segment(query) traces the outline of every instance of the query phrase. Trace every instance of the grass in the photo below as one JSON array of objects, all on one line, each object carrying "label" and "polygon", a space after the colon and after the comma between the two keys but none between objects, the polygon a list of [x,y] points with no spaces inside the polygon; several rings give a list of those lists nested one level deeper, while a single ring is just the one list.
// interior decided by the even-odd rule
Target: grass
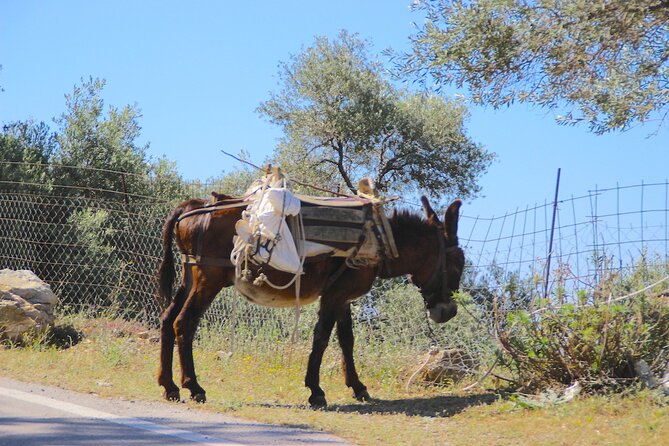
[{"label": "grass", "polygon": [[[415,386],[405,389],[402,354],[377,351],[358,355],[361,376],[376,401],[369,403],[360,403],[353,399],[341,376],[336,342],[327,350],[322,369],[322,387],[326,390],[329,406],[327,410],[313,411],[305,405],[308,395],[302,381],[308,352],[305,347],[279,344],[263,353],[252,353],[252,344],[229,357],[215,350],[218,344],[210,338],[196,346],[195,358],[199,381],[207,391],[208,401],[202,408],[259,421],[328,431],[357,444],[488,445],[536,444],[541,445],[590,445],[601,444],[624,445],[659,445],[669,437],[669,407],[658,405],[651,394],[640,392],[630,396],[617,395],[581,398],[567,404],[537,409],[524,408],[513,400],[491,391],[463,392],[453,388],[426,388]],[[0,374],[8,377],[58,386],[102,396],[159,401],[162,393],[155,380],[158,364],[158,343],[139,335],[145,329],[126,322],[86,319],[61,320],[60,331],[76,341],[70,348],[62,348],[63,340],[47,342],[44,338],[24,347],[8,346],[0,350]]]}]

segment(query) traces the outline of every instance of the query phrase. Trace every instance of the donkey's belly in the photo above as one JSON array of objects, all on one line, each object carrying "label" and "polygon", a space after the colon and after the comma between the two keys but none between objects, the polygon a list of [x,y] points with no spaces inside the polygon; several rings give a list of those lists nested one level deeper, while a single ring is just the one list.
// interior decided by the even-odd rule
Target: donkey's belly
[{"label": "donkey's belly", "polygon": [[[258,305],[279,308],[294,307],[297,303],[294,286],[284,290],[278,290],[266,285],[260,286],[256,286],[250,283],[237,280],[234,287],[245,297],[250,301]],[[319,299],[319,292],[312,291],[310,292],[301,292],[299,298],[300,305],[305,305],[313,303]]]}]

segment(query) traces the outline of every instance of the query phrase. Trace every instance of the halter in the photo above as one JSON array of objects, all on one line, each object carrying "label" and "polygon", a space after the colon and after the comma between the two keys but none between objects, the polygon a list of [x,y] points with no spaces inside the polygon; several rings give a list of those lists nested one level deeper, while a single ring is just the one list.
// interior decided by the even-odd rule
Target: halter
[{"label": "halter", "polygon": [[438,238],[438,255],[439,259],[437,267],[435,268],[430,277],[421,288],[421,290],[428,290],[435,289],[439,284],[438,280],[442,279],[441,294],[442,299],[447,300],[450,296],[445,295],[447,294],[446,287],[443,286],[443,281],[447,273],[446,255],[459,249],[457,243],[452,246],[446,247],[443,234],[444,230],[444,224],[440,223],[436,226]]}]

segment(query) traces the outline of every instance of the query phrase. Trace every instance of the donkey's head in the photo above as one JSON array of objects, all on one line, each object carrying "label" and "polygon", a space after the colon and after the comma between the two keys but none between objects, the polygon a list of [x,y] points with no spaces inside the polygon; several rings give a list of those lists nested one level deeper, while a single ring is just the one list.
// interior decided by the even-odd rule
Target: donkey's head
[{"label": "donkey's head", "polygon": [[453,297],[453,293],[459,289],[459,284],[465,261],[463,252],[458,245],[457,230],[459,214],[459,209],[462,203],[460,200],[456,200],[446,209],[443,224],[428,202],[427,198],[423,196],[421,199],[427,220],[428,228],[431,228],[426,235],[429,241],[429,249],[435,250],[425,256],[435,260],[427,265],[421,273],[412,275],[412,282],[419,287],[425,303],[429,317],[435,322],[440,323],[446,322],[457,314],[457,304]]}]

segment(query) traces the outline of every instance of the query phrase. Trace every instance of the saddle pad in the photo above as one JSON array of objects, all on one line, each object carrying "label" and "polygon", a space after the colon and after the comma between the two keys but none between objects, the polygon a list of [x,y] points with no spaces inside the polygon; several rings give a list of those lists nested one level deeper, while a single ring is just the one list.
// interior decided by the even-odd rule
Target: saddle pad
[{"label": "saddle pad", "polygon": [[342,208],[322,206],[306,206],[303,204],[301,211],[302,217],[305,222],[320,221],[336,224],[353,225],[360,225],[364,224],[366,217],[366,213],[362,206],[355,208]]},{"label": "saddle pad", "polygon": [[301,210],[306,240],[328,245],[341,250],[346,250],[359,245],[361,242],[370,211],[369,205],[354,207],[336,207],[305,205],[304,202]]},{"label": "saddle pad", "polygon": [[320,226],[306,225],[305,223],[305,240],[328,244],[337,243],[342,243],[356,245],[360,242],[360,238],[362,233],[362,228],[351,228],[331,226]]}]

